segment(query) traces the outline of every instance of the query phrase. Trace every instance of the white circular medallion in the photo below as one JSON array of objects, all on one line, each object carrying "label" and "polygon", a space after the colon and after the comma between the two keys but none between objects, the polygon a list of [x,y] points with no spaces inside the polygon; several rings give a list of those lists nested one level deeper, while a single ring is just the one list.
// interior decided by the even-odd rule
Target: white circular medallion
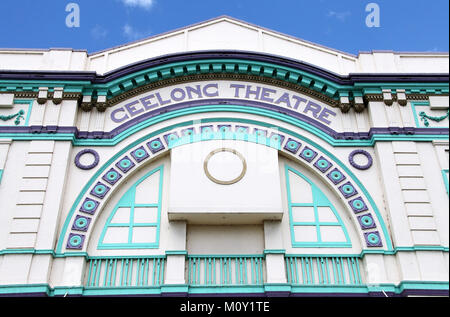
[{"label": "white circular medallion", "polygon": [[204,170],[207,177],[212,181],[218,184],[225,185],[233,184],[242,179],[246,172],[247,166],[244,157],[240,153],[233,149],[225,148],[219,148],[209,153],[204,162]]}]

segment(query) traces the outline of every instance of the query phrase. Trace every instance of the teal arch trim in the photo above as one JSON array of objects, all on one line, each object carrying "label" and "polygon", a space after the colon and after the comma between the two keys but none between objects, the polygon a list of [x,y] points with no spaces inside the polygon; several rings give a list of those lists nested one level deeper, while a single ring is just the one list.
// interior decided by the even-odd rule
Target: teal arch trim
[{"label": "teal arch trim", "polygon": [[[300,172],[293,168],[285,164],[285,174],[289,216],[290,222],[291,241],[293,247],[351,247],[352,245],[346,228],[339,214],[323,192],[308,178]],[[307,182],[311,186],[313,202],[311,203],[293,203],[292,200],[290,184],[289,171],[293,172]],[[321,236],[321,226],[338,226],[342,229],[345,236],[345,242],[323,242]],[[294,228],[298,226],[313,226],[316,228],[317,242],[302,242],[296,241],[295,237]],[[315,221],[311,222],[294,222],[293,217],[293,207],[313,207]],[[318,207],[330,207],[338,222],[320,222],[319,220]]]},{"label": "teal arch trim", "polygon": [[[274,124],[253,120],[234,118],[212,118],[202,120],[202,123],[211,122],[237,122],[275,128],[282,132],[290,135],[312,145],[322,152],[335,162],[339,166],[341,167],[360,189],[367,199],[378,220],[383,232],[387,250],[392,252],[393,248],[392,243],[386,226],[377,206],[367,190],[348,167],[344,164],[333,154],[315,142],[304,136],[293,131]],[[92,185],[95,180],[99,178],[112,163],[125,153],[135,146],[156,135],[178,128],[194,124],[195,122],[191,120],[171,125],[150,133],[142,137],[131,143],[113,156],[101,167],[98,170],[85,185],[75,200],[68,214],[63,226],[56,249],[56,253],[61,254],[63,244],[69,225],[78,205],[83,197]],[[250,137],[247,141],[251,141]]]},{"label": "teal arch trim", "polygon": [[[163,165],[147,173],[131,186],[128,190],[122,197],[110,214],[100,236],[98,245],[98,249],[122,249],[145,248],[158,248],[159,244],[161,211],[163,178]],[[157,204],[136,204],[135,201],[136,188],[146,179],[159,171],[158,200]],[[132,242],[133,236],[133,227],[152,227],[156,228],[155,238],[155,242],[151,243],[140,243]],[[134,213],[136,207],[150,207],[157,208],[157,218],[155,223],[134,223]],[[104,240],[107,230],[112,227],[128,227],[128,243],[105,243]],[[117,210],[122,207],[130,209],[129,221],[126,223],[111,223],[111,221],[116,214]]]}]

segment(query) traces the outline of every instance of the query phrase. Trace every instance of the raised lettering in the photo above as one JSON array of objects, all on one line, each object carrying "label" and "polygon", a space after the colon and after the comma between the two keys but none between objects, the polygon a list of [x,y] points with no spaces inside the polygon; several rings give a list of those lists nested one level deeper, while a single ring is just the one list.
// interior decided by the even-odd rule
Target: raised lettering
[{"label": "raised lettering", "polygon": [[[204,95],[208,97],[215,97],[219,96],[218,88],[218,84],[216,83],[212,83],[214,84],[208,84],[204,86],[203,91]],[[209,89],[211,88],[215,88],[215,92],[208,92],[208,88]]]},{"label": "raised lettering", "polygon": [[236,84],[230,84],[230,88],[234,88],[235,89],[235,93],[234,97],[239,98],[240,96],[240,92],[239,90],[243,88],[245,88],[245,86],[244,85]]},{"label": "raised lettering", "polygon": [[[174,101],[181,101],[185,99],[186,95],[185,91],[183,89],[179,88],[176,88],[171,91],[171,99]],[[178,92],[180,95],[178,98],[176,95]]]},{"label": "raised lettering", "polygon": [[202,98],[201,86],[200,85],[196,85],[196,88],[194,88],[190,86],[186,86],[186,91],[189,99],[193,99],[192,93],[193,93],[197,94],[197,98]]},{"label": "raised lettering", "polygon": [[171,103],[171,100],[162,100],[162,99],[159,92],[155,93],[155,94],[159,102],[160,106],[161,106]]},{"label": "raised lettering", "polygon": [[252,87],[251,85],[247,85],[246,89],[246,93],[245,98],[246,98],[250,99],[250,95],[255,95],[255,98],[253,98],[259,100],[259,96],[261,88],[262,87],[257,86],[255,91],[251,89]]},{"label": "raised lettering", "polygon": [[[119,123],[129,118],[129,117],[126,113],[124,109],[122,107],[117,109],[116,108],[113,112],[112,110],[111,117],[112,121]],[[119,118],[115,115],[120,112],[124,112],[126,114],[120,118]]]},{"label": "raised lettering", "polygon": [[276,102],[275,100],[275,104],[279,104],[283,102],[284,103],[288,106],[287,107],[291,108],[291,105],[289,97],[289,93],[284,93]]},{"label": "raised lettering", "polygon": [[274,101],[274,99],[273,98],[269,98],[270,94],[275,94],[277,92],[276,90],[264,87],[263,86],[260,98],[261,101],[265,101],[273,103]]},{"label": "raised lettering", "polygon": [[319,115],[317,119],[329,125],[332,122],[326,119],[329,115],[336,116],[336,113],[326,108],[323,108],[323,109]]},{"label": "raised lettering", "polygon": [[124,106],[127,110],[129,114],[133,117],[140,113],[144,112],[144,108],[143,110],[142,108],[137,110],[135,107],[135,105],[139,103],[136,99],[135,101],[129,103]]},{"label": "raised lettering", "polygon": [[158,106],[158,104],[157,103],[151,104],[150,99],[154,98],[155,97],[154,94],[150,94],[140,99],[140,101],[146,111],[154,108]]},{"label": "raised lettering", "polygon": [[299,105],[301,102],[305,102],[306,104],[307,100],[298,96],[294,95],[292,97],[295,101],[296,99],[296,103],[295,103],[293,108],[296,109],[298,109]]},{"label": "raised lettering", "polygon": [[313,116],[316,120],[319,114],[322,109],[323,108],[319,105],[311,101],[309,101],[306,106],[303,112],[304,113],[308,113],[308,111],[312,112]]}]

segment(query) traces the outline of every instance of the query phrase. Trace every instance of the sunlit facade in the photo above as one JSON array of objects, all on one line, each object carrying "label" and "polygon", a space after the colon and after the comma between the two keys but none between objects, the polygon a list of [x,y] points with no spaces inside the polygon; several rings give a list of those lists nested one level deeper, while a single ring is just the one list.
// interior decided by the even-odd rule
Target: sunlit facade
[{"label": "sunlit facade", "polygon": [[219,18],[96,53],[66,49],[32,50],[0,50],[0,295],[85,296],[127,295],[178,296],[242,295],[253,296],[412,296],[448,296],[449,184],[449,95],[448,54],[381,51],[362,52],[355,56],[227,17]]}]

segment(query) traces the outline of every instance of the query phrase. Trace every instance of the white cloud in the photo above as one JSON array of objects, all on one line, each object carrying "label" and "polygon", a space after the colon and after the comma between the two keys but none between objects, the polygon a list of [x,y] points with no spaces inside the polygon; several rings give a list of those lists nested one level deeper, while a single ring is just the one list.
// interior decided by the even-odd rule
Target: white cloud
[{"label": "white cloud", "polygon": [[338,19],[339,21],[344,22],[351,14],[351,12],[349,11],[339,12],[333,11],[329,11],[327,15],[329,17],[334,17]]},{"label": "white cloud", "polygon": [[99,25],[96,25],[95,27],[91,29],[91,35],[94,39],[98,40],[106,37],[108,33],[108,30]]},{"label": "white cloud", "polygon": [[156,2],[153,0],[121,0],[121,1],[125,6],[134,7],[138,7],[149,10],[154,4]]},{"label": "white cloud", "polygon": [[128,24],[125,24],[122,29],[123,31],[123,35],[129,40],[136,40],[143,37],[144,35],[142,32],[136,29],[132,26]]}]

